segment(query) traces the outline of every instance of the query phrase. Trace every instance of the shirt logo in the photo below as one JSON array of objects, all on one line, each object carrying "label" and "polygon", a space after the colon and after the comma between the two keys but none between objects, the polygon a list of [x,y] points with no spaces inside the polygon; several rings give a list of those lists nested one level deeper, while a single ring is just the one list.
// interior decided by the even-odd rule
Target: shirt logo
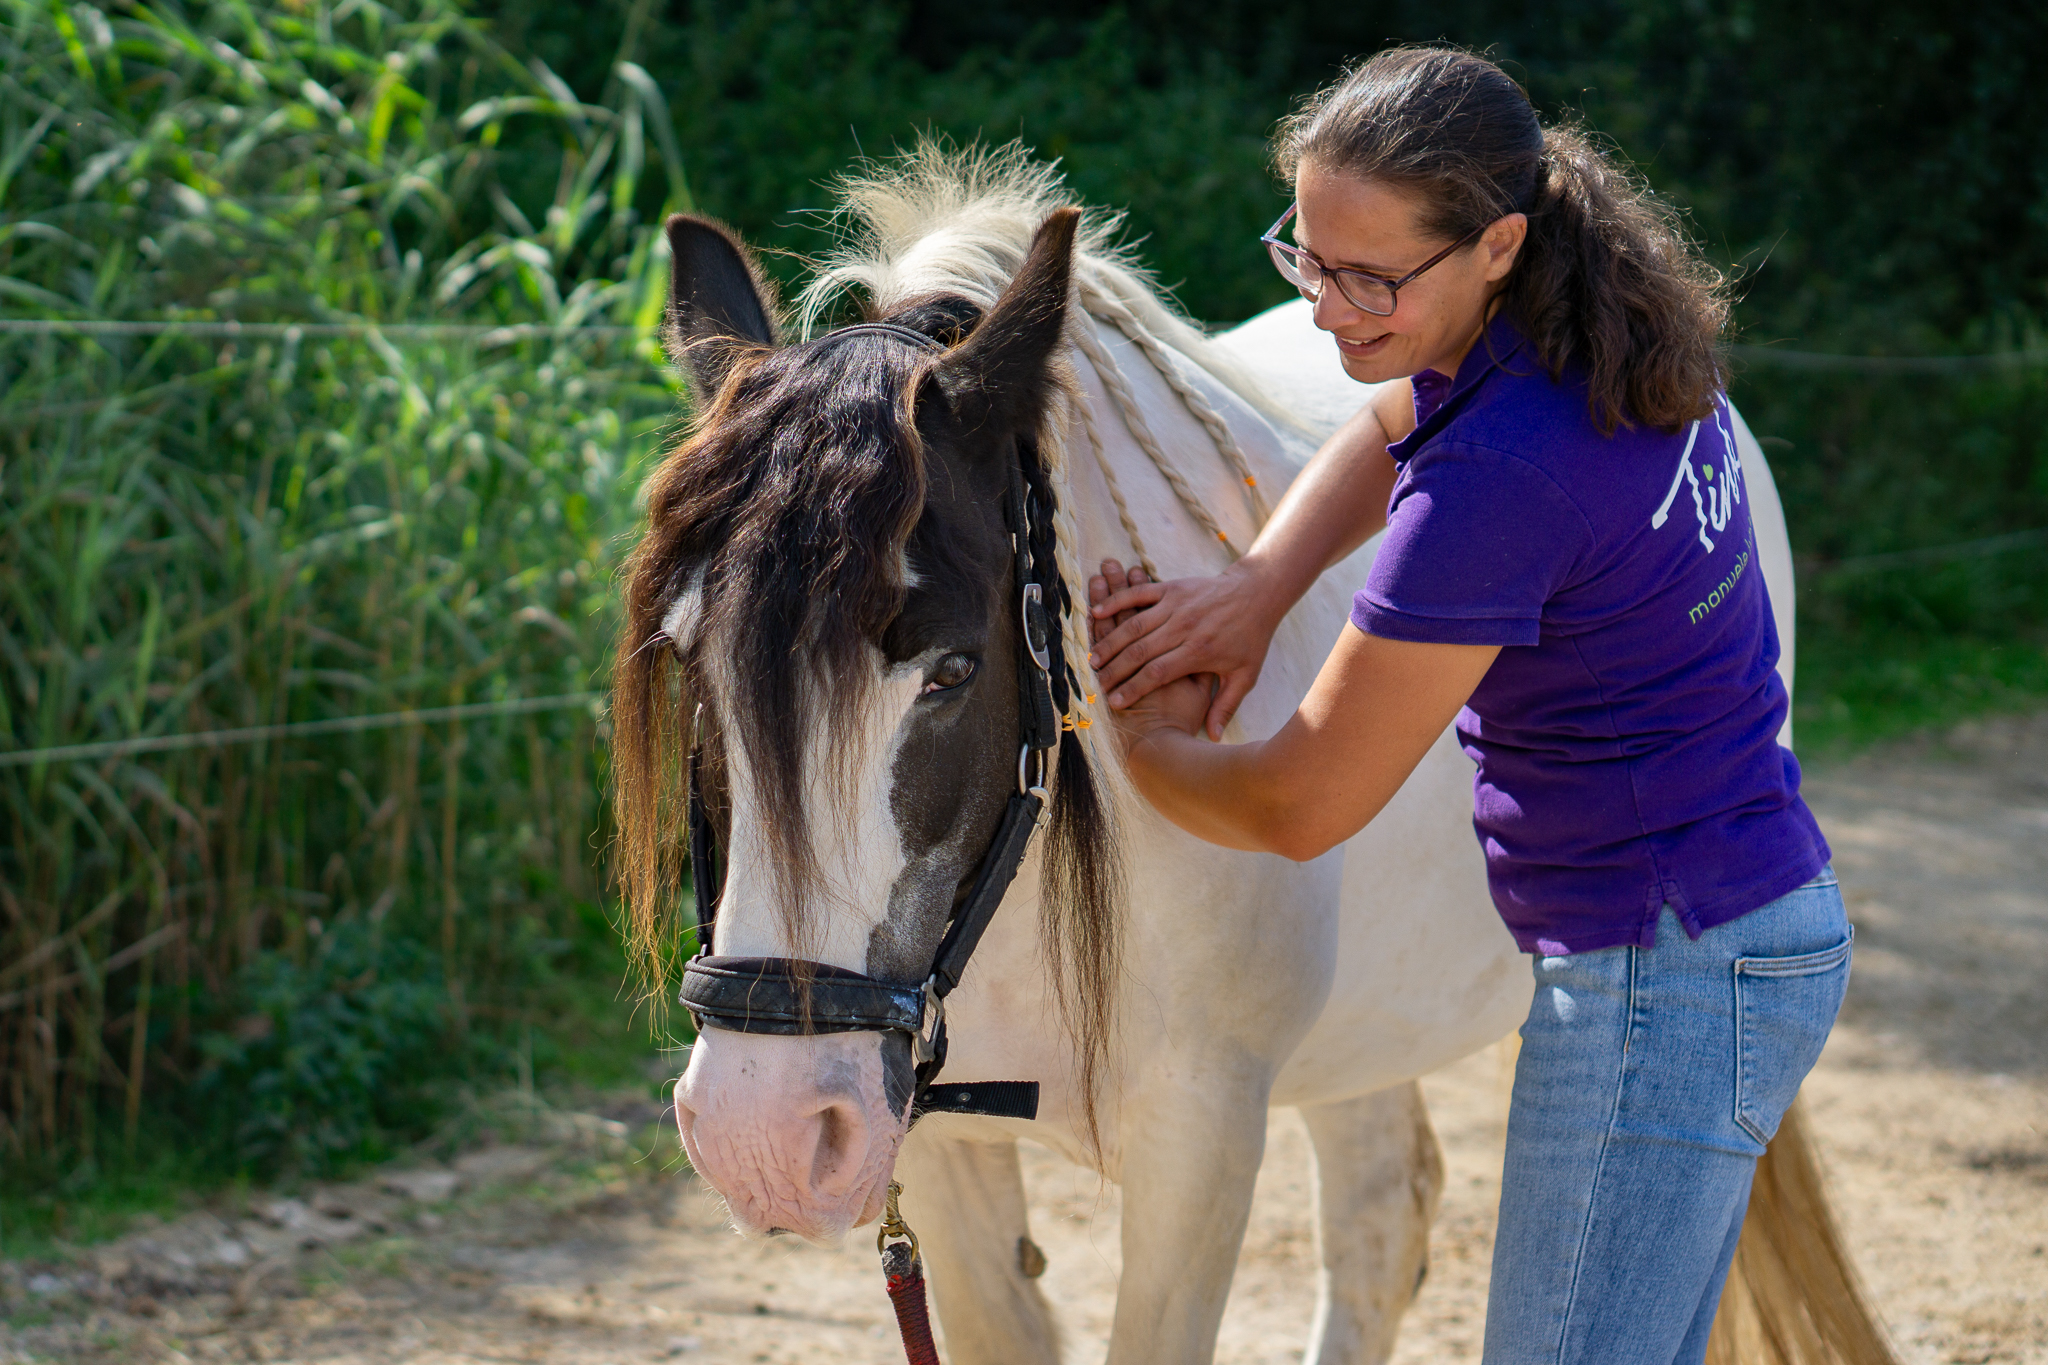
[{"label": "shirt logo", "polygon": [[1698,419],[1691,424],[1686,445],[1666,496],[1650,520],[1651,529],[1660,529],[1666,522],[1681,485],[1689,485],[1698,526],[1698,538],[1709,554],[1715,550],[1715,542],[1708,532],[1723,533],[1742,498],[1741,466],[1723,406],[1717,406],[1713,418],[1723,448],[1717,469],[1712,458],[1704,455],[1697,470],[1692,459],[1702,425]]}]

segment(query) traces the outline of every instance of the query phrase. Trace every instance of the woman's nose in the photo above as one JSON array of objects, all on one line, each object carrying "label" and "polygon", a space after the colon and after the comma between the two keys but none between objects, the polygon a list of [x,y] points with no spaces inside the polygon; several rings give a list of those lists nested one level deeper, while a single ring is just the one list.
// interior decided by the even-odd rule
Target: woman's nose
[{"label": "woman's nose", "polygon": [[1313,303],[1312,317],[1315,325],[1322,330],[1334,332],[1340,328],[1355,324],[1364,313],[1348,300],[1333,280],[1326,276],[1320,293]]}]

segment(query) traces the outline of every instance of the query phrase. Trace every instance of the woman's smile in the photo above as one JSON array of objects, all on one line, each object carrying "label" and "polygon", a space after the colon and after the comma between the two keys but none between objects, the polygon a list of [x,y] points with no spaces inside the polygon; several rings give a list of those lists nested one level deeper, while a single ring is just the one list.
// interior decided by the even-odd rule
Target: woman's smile
[{"label": "woman's smile", "polygon": [[1354,339],[1332,333],[1341,353],[1348,357],[1361,359],[1374,358],[1385,350],[1395,334],[1389,332],[1383,332],[1361,339]]}]

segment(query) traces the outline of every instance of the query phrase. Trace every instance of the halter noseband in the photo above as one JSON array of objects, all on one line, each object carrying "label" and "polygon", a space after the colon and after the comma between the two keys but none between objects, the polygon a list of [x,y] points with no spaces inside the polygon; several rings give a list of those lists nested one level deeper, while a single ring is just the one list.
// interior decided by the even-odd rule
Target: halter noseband
[{"label": "halter noseband", "polygon": [[[1072,677],[1053,613],[1063,618],[1070,604],[1056,565],[1052,491],[1021,445],[1003,510],[1011,534],[1021,633],[1017,675],[1020,741],[1016,786],[964,900],[957,905],[923,983],[892,983],[826,964],[778,958],[736,958],[713,956],[713,933],[725,877],[713,874],[717,846],[702,787],[698,748],[693,742],[689,763],[689,831],[692,872],[698,900],[698,952],[685,967],[679,999],[702,1029],[793,1035],[867,1031],[904,1033],[910,1041],[916,1078],[911,1120],[934,1111],[1035,1119],[1039,1083],[1009,1081],[935,1085],[947,1053],[944,1001],[954,989],[1013,880],[1049,804],[1046,779],[1072,693]],[[888,335],[927,350],[944,350],[942,342],[895,323],[869,322],[827,333],[827,340],[859,334]]]}]

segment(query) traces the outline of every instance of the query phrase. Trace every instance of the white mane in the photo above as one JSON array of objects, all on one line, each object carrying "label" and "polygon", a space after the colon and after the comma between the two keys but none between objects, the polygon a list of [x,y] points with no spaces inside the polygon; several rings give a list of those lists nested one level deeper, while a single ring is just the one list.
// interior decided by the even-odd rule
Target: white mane
[{"label": "white mane", "polygon": [[843,244],[827,255],[796,301],[798,327],[807,336],[816,330],[838,299],[857,291],[881,314],[933,293],[956,293],[985,309],[993,304],[1022,264],[1035,232],[1049,214],[1062,207],[1083,207],[1073,262],[1077,315],[1092,311],[1090,296],[1112,299],[1126,307],[1152,335],[1211,374],[1252,406],[1271,415],[1272,401],[1190,320],[1163,299],[1153,279],[1129,247],[1116,243],[1124,214],[1076,204],[1055,162],[1035,161],[1023,144],[955,149],[922,137],[913,149],[885,162],[874,162],[839,179],[837,216],[846,229]]}]

